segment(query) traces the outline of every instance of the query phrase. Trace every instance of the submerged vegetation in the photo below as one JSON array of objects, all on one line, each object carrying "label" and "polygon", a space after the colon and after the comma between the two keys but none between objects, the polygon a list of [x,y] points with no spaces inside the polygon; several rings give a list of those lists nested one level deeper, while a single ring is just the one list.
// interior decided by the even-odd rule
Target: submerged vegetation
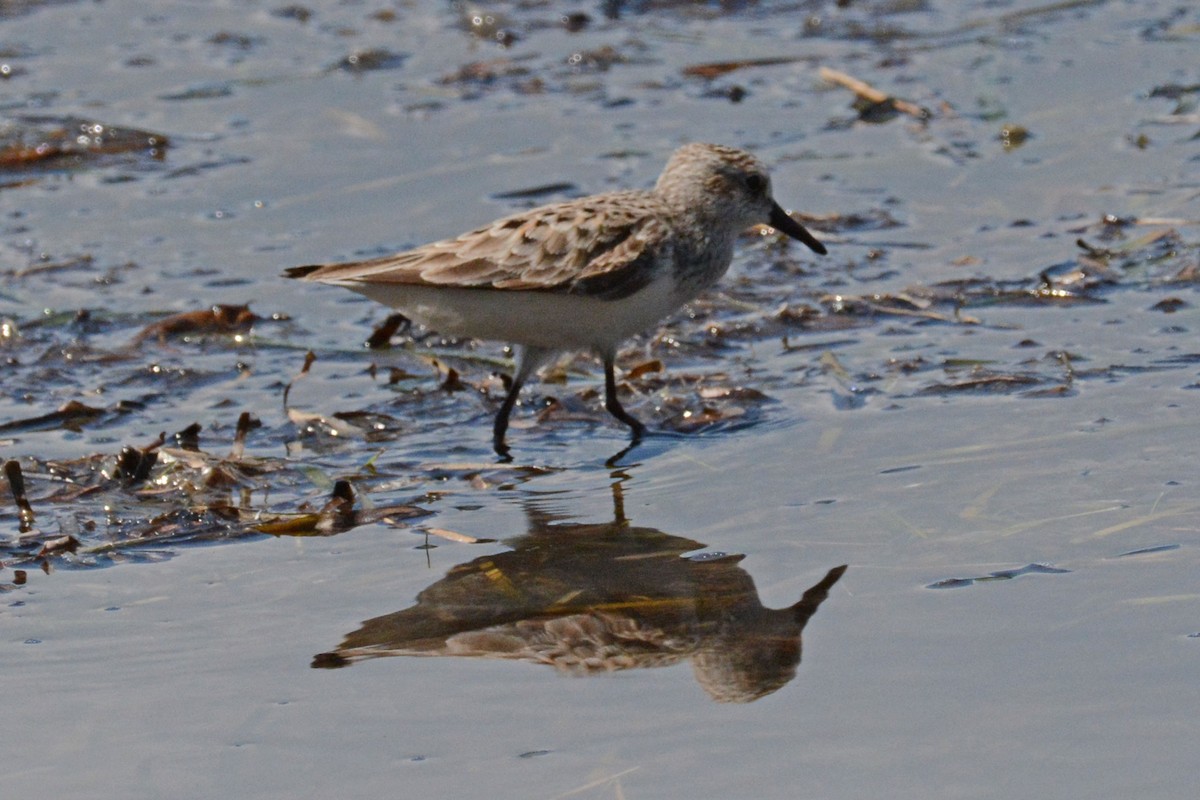
[{"label": "submerged vegetation", "polygon": [[[3,321],[8,416],[0,425],[6,451],[25,450],[4,468],[11,501],[0,514],[19,526],[0,546],[0,561],[10,570],[9,585],[27,581],[26,571],[162,559],[184,544],[273,535],[331,535],[367,522],[411,526],[420,534],[445,491],[469,491],[532,477],[553,466],[488,464],[477,424],[503,396],[506,361],[474,343],[445,341],[392,315],[362,337],[371,346],[360,352],[305,352],[304,319],[257,315],[247,306],[216,305],[136,326],[133,316],[84,308]],[[1088,380],[1113,380],[1145,370],[1181,371],[1192,381],[1200,353],[1140,352],[1137,361],[1103,362],[1090,352],[1054,350],[1030,338],[1031,331],[988,321],[990,311],[1011,307],[1036,310],[1047,325],[1055,314],[1091,309],[1100,316],[1113,293],[1150,292],[1146,310],[1165,316],[1187,307],[1199,278],[1200,244],[1185,239],[1177,222],[1106,219],[1068,231],[1078,239],[1073,257],[1015,282],[975,278],[878,293],[833,290],[865,268],[847,263],[809,267],[769,231],[753,231],[742,258],[742,280],[691,305],[687,312],[626,349],[622,390],[656,431],[694,434],[743,428],[781,413],[770,397],[782,384],[808,383],[845,409],[963,394],[1070,397]],[[526,396],[540,429],[573,436],[608,425],[594,381],[571,379],[594,369],[586,355],[558,365]],[[228,394],[251,375],[265,377],[245,410],[222,398],[181,429],[60,459],[40,456],[25,444],[48,432],[105,437],[105,431],[153,430],[164,406],[172,419],[198,411],[188,399],[207,386]],[[937,342],[955,328],[994,330],[998,346],[938,359],[925,351],[870,363],[846,354],[860,338],[920,333],[931,326],[946,328],[946,334],[924,333]],[[880,229],[881,211],[840,217],[805,218],[805,222],[847,243]],[[327,360],[359,373],[366,395],[355,403],[337,399],[337,376],[312,369]],[[47,273],[22,269],[5,278],[10,291],[20,291]],[[867,287],[882,275],[882,253],[857,282]],[[319,408],[306,399],[313,381],[329,384]],[[778,355],[765,370],[752,354],[773,345]],[[386,498],[358,508],[353,487],[368,497],[378,491]],[[69,268],[96,273],[104,268],[85,257]],[[440,459],[428,446],[431,432],[445,446]],[[211,366],[232,359],[236,368],[223,374]],[[405,455],[414,436],[420,442],[417,459]],[[472,463],[452,464],[465,445]]]}]

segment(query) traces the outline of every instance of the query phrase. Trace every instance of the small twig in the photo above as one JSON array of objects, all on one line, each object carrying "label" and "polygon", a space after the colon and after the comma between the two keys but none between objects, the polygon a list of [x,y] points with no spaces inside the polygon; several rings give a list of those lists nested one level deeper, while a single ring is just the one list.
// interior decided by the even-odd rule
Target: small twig
[{"label": "small twig", "polygon": [[686,67],[682,71],[685,76],[712,79],[744,68],[782,65],[807,60],[806,57],[790,56],[768,57],[698,64]]},{"label": "small twig", "polygon": [[35,515],[25,493],[24,479],[19,462],[15,460],[8,460],[3,467],[15,503],[19,511],[19,530],[22,534],[32,530]]},{"label": "small twig", "polygon": [[307,375],[313,363],[317,360],[317,356],[312,350],[308,350],[305,355],[305,359],[299,374],[288,383],[283,392],[282,402],[285,412],[288,408],[288,398],[293,385],[300,379]]},{"label": "small twig", "polygon": [[845,73],[824,66],[819,68],[819,74],[822,79],[850,90],[858,96],[871,103],[879,105],[889,104],[898,111],[923,120],[932,116],[928,110],[918,105],[887,94],[864,82]]}]

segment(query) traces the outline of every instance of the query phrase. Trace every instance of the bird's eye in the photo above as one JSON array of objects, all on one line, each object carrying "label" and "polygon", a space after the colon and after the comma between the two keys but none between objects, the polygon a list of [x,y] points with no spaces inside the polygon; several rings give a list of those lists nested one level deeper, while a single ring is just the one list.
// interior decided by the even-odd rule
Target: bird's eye
[{"label": "bird's eye", "polygon": [[767,181],[764,176],[756,174],[750,174],[745,177],[745,184],[752,195],[761,195],[765,193]]}]

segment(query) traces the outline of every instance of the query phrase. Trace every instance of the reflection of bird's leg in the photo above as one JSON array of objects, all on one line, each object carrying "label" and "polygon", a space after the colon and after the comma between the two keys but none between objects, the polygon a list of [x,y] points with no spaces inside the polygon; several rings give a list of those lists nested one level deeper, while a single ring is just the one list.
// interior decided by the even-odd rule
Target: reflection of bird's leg
[{"label": "reflection of bird's leg", "polygon": [[613,501],[613,515],[615,524],[623,526],[628,525],[628,520],[625,514],[622,482],[628,479],[629,476],[618,470],[613,472],[611,476],[613,480],[611,485],[611,489]]},{"label": "reflection of bird's leg", "polygon": [[807,590],[799,601],[791,607],[796,621],[802,628],[808,619],[812,616],[827,597],[830,589],[837,582],[847,569],[847,565],[841,565],[830,570],[820,582]]}]

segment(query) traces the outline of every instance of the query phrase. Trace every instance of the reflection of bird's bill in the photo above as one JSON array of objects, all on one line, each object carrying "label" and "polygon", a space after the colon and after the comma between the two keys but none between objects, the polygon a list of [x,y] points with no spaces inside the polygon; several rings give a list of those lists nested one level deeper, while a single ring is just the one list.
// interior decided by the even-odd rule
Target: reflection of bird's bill
[{"label": "reflection of bird's bill", "polygon": [[824,578],[817,584],[807,590],[799,601],[791,607],[797,623],[803,628],[808,618],[812,616],[823,602],[827,599],[829,590],[840,579],[847,569],[849,565],[842,565],[829,570]]}]

